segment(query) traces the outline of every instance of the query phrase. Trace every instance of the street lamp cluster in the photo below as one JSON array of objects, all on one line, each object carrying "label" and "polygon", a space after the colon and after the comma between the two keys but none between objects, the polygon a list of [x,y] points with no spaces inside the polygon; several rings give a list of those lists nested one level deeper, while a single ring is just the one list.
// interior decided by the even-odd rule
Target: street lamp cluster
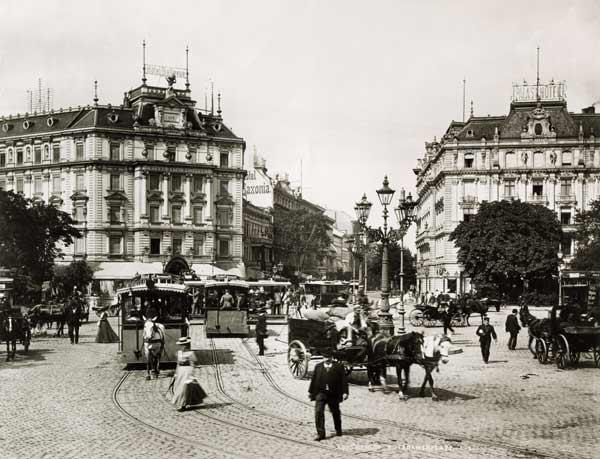
[{"label": "street lamp cluster", "polygon": [[389,228],[387,222],[389,212],[387,208],[391,203],[396,190],[389,187],[388,177],[385,176],[382,187],[376,191],[383,209],[383,228],[371,228],[366,225],[372,205],[364,194],[362,198],[355,206],[356,215],[365,237],[365,294],[366,292],[366,242],[382,242],[381,300],[381,310],[384,314],[389,312],[389,274],[388,270],[389,262],[388,248],[389,244],[400,240],[401,244],[400,286],[401,298],[399,313],[401,318],[400,334],[405,331],[404,322],[404,302],[403,298],[404,290],[403,280],[404,274],[403,260],[404,256],[404,247],[403,240],[409,227],[414,220],[416,203],[409,192],[407,197],[403,188],[401,192],[398,207],[394,209],[399,225],[398,229]]}]

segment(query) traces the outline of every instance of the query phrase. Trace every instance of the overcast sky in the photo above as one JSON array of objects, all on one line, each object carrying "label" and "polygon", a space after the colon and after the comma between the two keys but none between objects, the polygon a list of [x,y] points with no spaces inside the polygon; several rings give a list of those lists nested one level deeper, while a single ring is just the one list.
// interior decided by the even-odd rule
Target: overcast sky
[{"label": "overcast sky", "polygon": [[[190,76],[193,95],[202,107],[209,78],[223,95],[224,122],[246,140],[250,154],[254,145],[267,162],[270,173],[289,171],[294,185],[299,185],[302,158],[304,195],[322,205],[352,213],[354,204],[365,191],[373,203],[384,175],[388,173],[392,188],[414,191],[415,179],[412,169],[423,152],[425,142],[443,134],[451,120],[462,120],[462,79],[467,79],[467,101],[474,100],[475,115],[500,115],[508,113],[512,81],[535,81],[536,46],[541,46],[541,80],[566,80],[569,109],[573,112],[600,100],[600,2],[594,1],[369,1],[135,1],[28,1],[0,2],[0,115],[27,111],[26,90],[36,86],[38,77],[54,90],[54,108],[92,103],[94,79],[99,81],[100,103],[121,104],[123,92],[141,83],[141,41],[146,39],[148,63],[184,67],[186,45],[190,46]],[[378,223],[381,208],[374,204],[372,223]]]}]

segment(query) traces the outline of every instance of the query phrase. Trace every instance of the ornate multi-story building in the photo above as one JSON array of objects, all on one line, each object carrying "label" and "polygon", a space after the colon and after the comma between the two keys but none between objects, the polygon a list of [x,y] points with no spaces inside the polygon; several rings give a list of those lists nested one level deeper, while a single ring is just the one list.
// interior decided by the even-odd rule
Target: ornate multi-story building
[{"label": "ornate multi-story building", "polygon": [[217,112],[197,110],[187,81],[184,89],[174,89],[175,77],[168,77],[168,87],[149,86],[144,78],[140,86],[127,92],[121,106],[99,105],[96,96],[92,105],[44,112],[0,117],[0,188],[22,193],[29,198],[50,203],[71,214],[84,236],[65,249],[65,262],[84,257],[95,267],[97,278],[107,280],[131,277],[136,273],[163,267],[172,272],[195,268],[201,270],[212,263],[225,270],[242,268],[242,197],[244,141],[223,124],[219,102]]},{"label": "ornate multi-story building", "polygon": [[268,276],[272,271],[273,263],[273,217],[270,210],[255,206],[244,198],[243,205],[243,242],[244,248],[243,259],[246,270],[246,274],[249,279],[262,279]]},{"label": "ornate multi-story building", "polygon": [[509,115],[477,117],[472,114],[466,122],[452,122],[440,141],[427,142],[425,154],[414,170],[417,177],[418,202],[416,234],[418,286],[420,292],[444,291],[459,292],[470,290],[470,282],[457,262],[457,249],[448,237],[458,224],[476,213],[481,202],[514,199],[546,206],[556,212],[565,234],[561,247],[568,260],[574,249],[572,233],[575,211],[588,209],[589,202],[600,197],[600,138],[600,114],[596,114],[593,105],[577,114],[567,111],[565,84],[552,82],[544,85],[514,85]]}]

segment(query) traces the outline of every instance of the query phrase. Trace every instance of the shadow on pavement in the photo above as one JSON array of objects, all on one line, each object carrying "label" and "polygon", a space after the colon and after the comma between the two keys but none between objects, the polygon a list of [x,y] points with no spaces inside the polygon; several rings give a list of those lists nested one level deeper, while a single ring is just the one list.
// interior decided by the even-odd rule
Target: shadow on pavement
[{"label": "shadow on pavement", "polygon": [[510,361],[506,360],[489,360],[488,364],[499,363],[507,363]]},{"label": "shadow on pavement", "polygon": [[364,428],[360,429],[356,428],[358,429],[344,429],[342,433],[343,433],[343,436],[348,436],[359,437],[364,436],[373,435],[377,434],[380,430],[381,429],[375,428]]},{"label": "shadow on pavement", "polygon": [[46,359],[46,355],[51,353],[55,353],[57,351],[54,349],[34,349],[30,348],[28,353],[24,353],[23,349],[17,348],[15,359],[8,362],[6,360],[6,352],[0,352],[0,367],[7,366],[17,365],[21,367],[35,364],[36,362],[45,361]]},{"label": "shadow on pavement", "polygon": [[216,403],[204,404],[196,406],[195,408],[199,410],[206,409],[213,409],[220,408],[232,405],[234,403],[225,402],[227,403]]},{"label": "shadow on pavement", "polygon": [[216,354],[216,360],[212,350],[207,349],[205,350],[194,350],[194,355],[196,359],[195,365],[214,365],[218,363],[221,364],[234,364],[235,362],[233,351],[229,349],[217,349],[214,351]]},{"label": "shadow on pavement", "polygon": [[[452,391],[437,387],[434,385],[435,392],[438,397],[439,401],[447,401],[458,400],[465,401],[477,399],[478,397],[460,393]],[[420,391],[420,387],[410,387],[407,391],[409,398],[430,398],[431,396],[431,392],[429,387],[426,387],[424,393],[424,397],[419,396]]]}]

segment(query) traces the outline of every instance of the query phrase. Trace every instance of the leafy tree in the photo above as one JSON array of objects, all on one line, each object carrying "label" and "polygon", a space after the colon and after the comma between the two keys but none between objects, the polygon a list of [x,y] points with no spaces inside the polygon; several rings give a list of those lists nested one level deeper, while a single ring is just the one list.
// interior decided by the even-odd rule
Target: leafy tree
[{"label": "leafy tree", "polygon": [[573,259],[570,265],[571,268],[579,270],[600,270],[600,199],[592,201],[590,210],[576,213],[575,222],[577,226],[577,230],[575,234],[575,239],[577,243],[577,250]]},{"label": "leafy tree", "polygon": [[514,285],[540,285],[557,272],[558,263],[557,252],[562,233],[560,225],[554,212],[542,206],[515,201],[482,202],[478,213],[471,220],[462,222],[450,235],[450,240],[454,241],[458,249],[458,261],[464,266],[466,275],[470,276],[477,289],[496,287],[506,291]]},{"label": "leafy tree", "polygon": [[80,260],[71,262],[69,265],[55,266],[52,281],[53,286],[58,289],[60,297],[65,298],[69,296],[75,287],[84,292],[93,279],[93,271],[86,261]]},{"label": "leafy tree", "polygon": [[282,262],[286,265],[294,266],[295,270],[301,272],[316,267],[317,263],[324,257],[332,242],[330,235],[330,219],[322,214],[300,209],[287,210],[278,208],[273,211],[274,244],[279,256],[283,258]]},{"label": "leafy tree", "polygon": [[[368,258],[368,281],[371,288],[379,287],[381,284],[382,256],[383,247],[381,243],[373,246]],[[399,245],[395,243],[388,245],[388,258],[389,262],[388,269],[390,283],[396,282],[397,288],[400,289],[400,263],[402,250]],[[416,284],[416,269],[413,255],[408,248],[405,247],[403,253],[404,257],[403,264],[404,279],[403,286],[406,293],[410,286]]]},{"label": "leafy tree", "polygon": [[46,204],[35,202],[11,191],[6,192],[0,189],[0,265],[18,268],[21,274],[30,276],[33,282],[39,284],[50,277],[55,258],[62,257],[59,242],[67,246],[73,243],[73,238],[81,237],[81,233],[73,226],[74,221],[68,214]]}]

